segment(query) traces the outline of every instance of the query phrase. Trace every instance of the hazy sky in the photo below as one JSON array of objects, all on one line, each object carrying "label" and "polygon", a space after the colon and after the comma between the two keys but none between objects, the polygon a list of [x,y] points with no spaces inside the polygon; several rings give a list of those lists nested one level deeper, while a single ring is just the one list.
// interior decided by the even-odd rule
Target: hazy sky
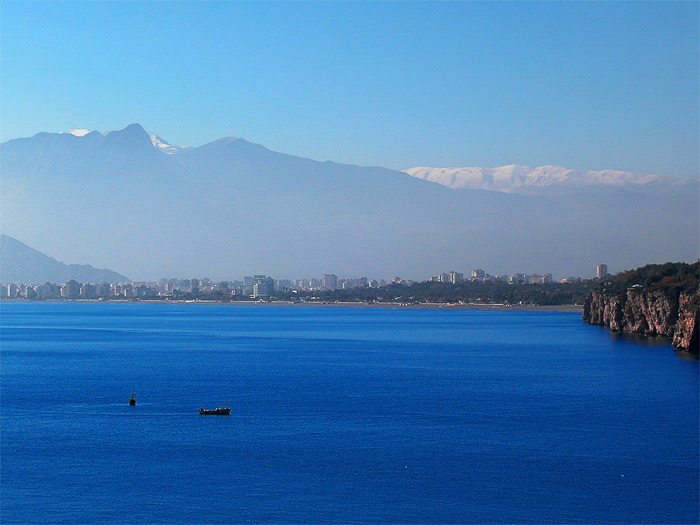
[{"label": "hazy sky", "polygon": [[699,174],[698,2],[453,2],[255,3],[241,2],[18,2],[2,1],[1,141],[80,126],[107,132],[137,122],[174,144],[198,146],[225,136],[240,136],[275,150],[316,159],[400,168],[416,166],[496,166],[515,163],[533,166],[555,164],[578,169],[618,169],[677,176]]}]

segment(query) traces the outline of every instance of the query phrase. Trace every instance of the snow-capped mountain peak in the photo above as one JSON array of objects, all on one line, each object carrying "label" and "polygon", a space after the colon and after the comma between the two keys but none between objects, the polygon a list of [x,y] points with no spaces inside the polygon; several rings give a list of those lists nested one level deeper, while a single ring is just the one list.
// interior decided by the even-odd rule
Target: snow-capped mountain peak
[{"label": "snow-capped mountain peak", "polygon": [[88,134],[92,131],[88,129],[69,129],[59,133],[64,134],[70,134],[77,137],[83,137]]},{"label": "snow-capped mountain peak", "polygon": [[[149,136],[153,146],[163,153],[171,155],[185,149],[189,149],[189,146],[180,146],[171,144],[157,135],[153,133],[146,132]],[[74,129],[69,129],[58,133],[61,134],[69,134],[79,138],[84,137],[93,132],[92,130],[81,128]],[[132,125],[118,132],[113,131],[105,132],[106,133],[99,132],[101,135],[106,136],[115,133],[121,133],[133,129],[145,131],[139,124],[133,124]]]},{"label": "snow-capped mountain peak", "polygon": [[414,177],[433,182],[455,189],[474,189],[496,191],[507,193],[520,193],[563,192],[588,188],[620,188],[635,189],[652,188],[657,189],[661,186],[677,186],[690,183],[697,183],[697,178],[679,179],[650,174],[610,170],[593,171],[581,170],[574,170],[559,166],[548,165],[535,168],[517,165],[509,165],[494,168],[472,167],[452,167],[448,168],[414,167],[403,171]]},{"label": "snow-capped mountain peak", "polygon": [[153,146],[157,148],[164,153],[172,155],[173,154],[184,149],[188,149],[190,146],[182,146],[172,145],[168,143],[163,139],[157,135],[153,133],[148,133],[151,139]]}]

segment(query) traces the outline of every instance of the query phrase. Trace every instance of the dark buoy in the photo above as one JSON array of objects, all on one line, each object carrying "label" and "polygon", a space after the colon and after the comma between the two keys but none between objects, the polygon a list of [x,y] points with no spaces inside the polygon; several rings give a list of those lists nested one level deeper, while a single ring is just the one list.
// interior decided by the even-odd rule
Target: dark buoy
[{"label": "dark buoy", "polygon": [[131,397],[129,401],[129,405],[132,406],[136,405],[135,393],[135,389],[132,393]]}]

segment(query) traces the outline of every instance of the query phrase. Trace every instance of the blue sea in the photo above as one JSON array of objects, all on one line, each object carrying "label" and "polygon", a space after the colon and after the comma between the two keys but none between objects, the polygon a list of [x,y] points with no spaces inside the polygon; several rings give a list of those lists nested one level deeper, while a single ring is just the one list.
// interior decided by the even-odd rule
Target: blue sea
[{"label": "blue sea", "polygon": [[[5,303],[1,305],[1,419],[0,522],[5,523],[547,523],[697,523],[699,519],[699,362],[673,350],[667,342],[644,344],[583,323],[579,314],[564,313],[174,304],[56,303]],[[231,407],[230,416],[199,416],[197,408]],[[134,389],[138,405],[127,405]]]}]

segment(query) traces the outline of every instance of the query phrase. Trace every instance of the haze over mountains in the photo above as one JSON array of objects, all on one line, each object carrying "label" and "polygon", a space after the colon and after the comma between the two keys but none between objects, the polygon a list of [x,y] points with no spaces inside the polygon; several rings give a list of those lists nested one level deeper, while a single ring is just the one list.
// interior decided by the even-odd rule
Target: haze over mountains
[{"label": "haze over mountains", "polygon": [[0,260],[3,264],[0,268],[0,282],[7,283],[42,283],[47,282],[64,283],[72,279],[81,282],[99,283],[103,282],[118,283],[129,282],[128,278],[110,270],[94,268],[90,265],[64,264],[4,234],[0,234]]},{"label": "haze over mountains", "polygon": [[403,171],[417,178],[438,183],[453,189],[475,189],[516,193],[529,193],[560,194],[568,192],[596,191],[608,189],[620,189],[631,192],[662,193],[677,193],[681,191],[694,191],[698,186],[698,177],[680,179],[656,175],[612,170],[593,171],[573,170],[558,166],[544,166],[533,168],[526,166],[508,165],[495,168],[472,167],[448,168],[415,167]]},{"label": "haze over mountains", "polygon": [[[172,276],[229,279],[257,273],[293,278],[331,273],[347,276],[423,278],[440,271],[467,271],[480,266],[491,273],[552,272],[555,276],[592,275],[596,263],[605,262],[614,271],[667,260],[691,261],[698,257],[698,181],[668,184],[655,178],[646,185],[617,177],[618,185],[586,185],[585,191],[520,192],[519,186],[535,187],[532,177],[513,167],[509,184],[499,171],[476,176],[452,173],[450,187],[393,170],[316,161],[272,151],[243,139],[225,138],[200,147],[176,147],[135,123],[122,130],[104,134],[82,130],[60,133],[45,133],[0,144],[2,207],[2,230],[7,234],[56,257],[119,270],[138,280]],[[558,185],[581,186],[588,177],[580,172],[565,176],[578,182]],[[433,180],[441,177],[415,169],[412,174]],[[548,175],[559,182],[563,175],[555,170]]]}]

